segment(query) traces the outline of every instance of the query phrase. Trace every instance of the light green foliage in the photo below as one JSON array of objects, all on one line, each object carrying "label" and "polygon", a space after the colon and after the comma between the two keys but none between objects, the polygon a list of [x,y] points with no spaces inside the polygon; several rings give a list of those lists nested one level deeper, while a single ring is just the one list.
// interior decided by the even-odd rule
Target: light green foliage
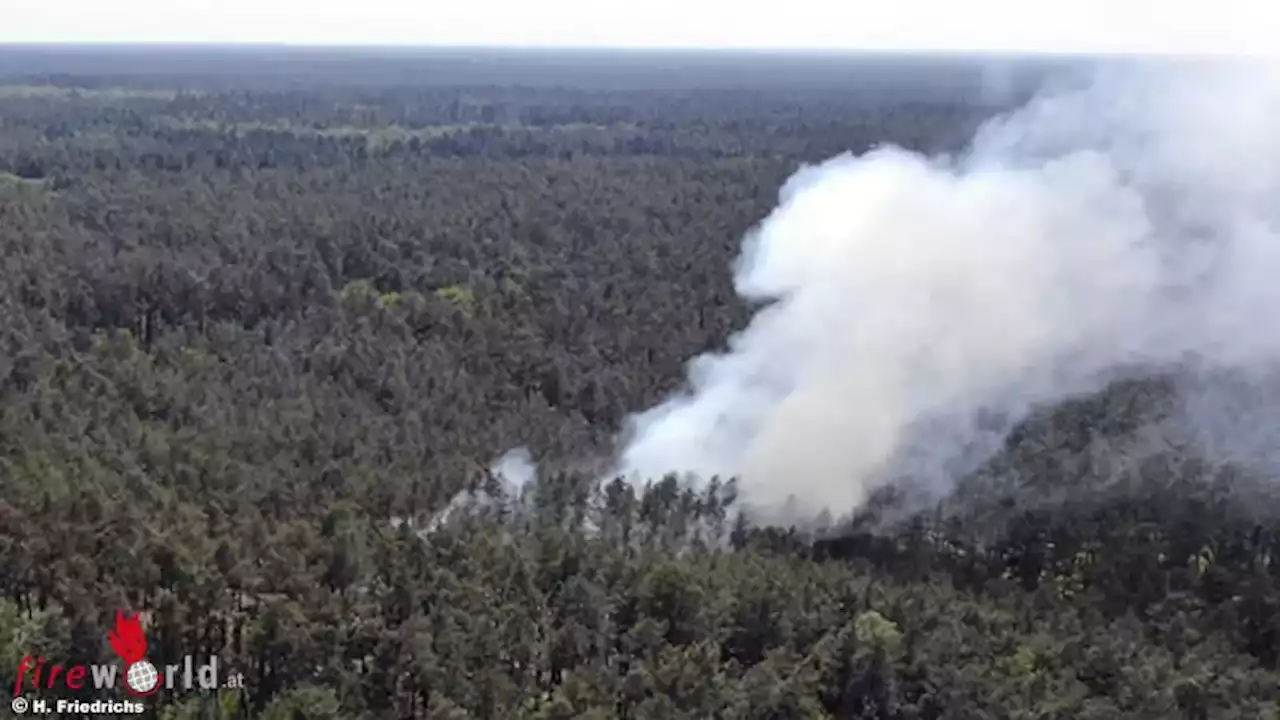
[{"label": "light green foliage", "polygon": [[855,636],[859,643],[884,652],[896,652],[901,644],[902,634],[898,626],[875,610],[869,610],[859,615],[855,622]]},{"label": "light green foliage", "polygon": [[6,668],[8,672],[14,672],[23,657],[42,652],[38,642],[49,619],[49,612],[38,610],[29,615],[8,599],[0,598],[0,667]]},{"label": "light green foliage", "polygon": [[38,98],[62,100],[70,102],[81,101],[106,101],[123,102],[133,100],[171,100],[182,95],[198,95],[200,91],[163,89],[118,87],[110,88],[93,88],[65,87],[53,85],[30,85],[4,84],[0,87],[0,98]]},{"label": "light green foliage", "polygon": [[468,287],[460,285],[453,285],[440,288],[435,292],[437,296],[454,304],[468,314],[474,312],[476,302],[473,291]]}]

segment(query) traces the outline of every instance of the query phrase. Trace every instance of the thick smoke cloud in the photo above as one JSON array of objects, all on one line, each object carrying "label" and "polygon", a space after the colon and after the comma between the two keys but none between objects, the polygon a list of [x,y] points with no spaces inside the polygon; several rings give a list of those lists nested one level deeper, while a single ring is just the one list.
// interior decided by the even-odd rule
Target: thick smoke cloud
[{"label": "thick smoke cloud", "polygon": [[[944,493],[958,473],[993,451],[1011,425],[1031,407],[1093,389],[1123,367],[1186,365],[1254,376],[1280,366],[1280,338],[1273,319],[1280,310],[1280,241],[1276,200],[1280,200],[1280,86],[1271,66],[1183,64],[1112,69],[1075,88],[1061,89],[986,125],[960,156],[929,158],[887,147],[859,157],[842,156],[798,172],[781,190],[779,207],[746,239],[735,278],[740,295],[768,303],[723,354],[700,356],[690,364],[688,391],[632,418],[616,474],[646,479],[673,472],[739,477],[744,499],[759,508],[778,508],[791,496],[804,512],[853,510],[877,486],[904,475]],[[1249,419],[1224,410],[1209,391],[1186,417],[1193,431],[1221,442],[1280,414],[1280,405],[1264,405]]]}]

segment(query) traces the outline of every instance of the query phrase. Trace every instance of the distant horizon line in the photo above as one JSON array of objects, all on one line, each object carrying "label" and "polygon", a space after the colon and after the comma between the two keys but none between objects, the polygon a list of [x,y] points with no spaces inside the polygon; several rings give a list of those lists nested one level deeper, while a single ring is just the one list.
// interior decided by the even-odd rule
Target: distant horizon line
[{"label": "distant horizon line", "polygon": [[194,40],[190,41],[126,40],[0,40],[0,49],[91,49],[114,50],[145,49],[227,49],[320,50],[387,52],[585,52],[608,53],[665,53],[781,55],[942,56],[979,56],[1027,59],[1142,59],[1260,59],[1274,56],[1218,52],[1188,52],[1124,50],[1053,50],[1014,48],[997,49],[953,47],[916,48],[779,46],[622,45],[478,44],[430,44],[331,42],[249,41]]}]

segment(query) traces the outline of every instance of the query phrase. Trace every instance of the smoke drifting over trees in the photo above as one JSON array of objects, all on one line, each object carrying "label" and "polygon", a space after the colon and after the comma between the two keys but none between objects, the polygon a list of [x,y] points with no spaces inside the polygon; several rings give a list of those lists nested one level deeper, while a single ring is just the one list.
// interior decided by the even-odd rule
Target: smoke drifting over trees
[{"label": "smoke drifting over trees", "polygon": [[[381,57],[355,50],[0,47],[0,669],[30,655],[65,665],[118,662],[106,639],[117,609],[146,614],[149,661],[162,668],[192,654],[244,675],[246,688],[148,698],[157,718],[623,720],[1274,718],[1280,705],[1280,491],[1266,472],[1278,454],[1273,272],[1274,101],[1261,77],[1191,68],[1062,82],[1036,102],[989,123],[994,103],[1020,96],[1035,67],[1018,58],[984,74],[985,58],[398,51]],[[680,469],[741,474],[741,482],[618,481],[610,470],[659,474]],[[824,534],[791,527],[824,506],[857,514]]]},{"label": "smoke drifting over trees", "polygon": [[[1278,76],[1254,66],[1163,66],[1104,72],[1080,87],[1059,90],[984,125],[969,149],[957,155],[928,157],[894,148],[841,156],[797,172],[782,189],[778,208],[747,237],[735,278],[740,295],[765,305],[725,353],[703,355],[690,364],[689,391],[634,417],[617,472],[647,478],[674,471],[741,477],[745,499],[767,512],[794,495],[808,511],[855,509],[880,484],[902,477],[940,493],[993,450],[1030,408],[1096,389],[1123,371],[1141,367],[1258,378],[1280,362],[1280,335],[1270,331],[1280,299],[1280,246],[1273,203],[1280,178]],[[1200,439],[1256,437],[1260,423],[1280,418],[1274,405],[1247,415],[1210,411],[1226,389],[1202,385],[1180,426]]]}]

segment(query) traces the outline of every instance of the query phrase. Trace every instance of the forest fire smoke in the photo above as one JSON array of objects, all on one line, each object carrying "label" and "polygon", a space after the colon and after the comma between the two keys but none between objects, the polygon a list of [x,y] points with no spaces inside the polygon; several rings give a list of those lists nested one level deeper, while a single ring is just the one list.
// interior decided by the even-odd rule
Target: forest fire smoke
[{"label": "forest fire smoke", "polygon": [[[740,295],[768,303],[724,353],[697,357],[691,364],[687,391],[631,419],[616,474],[649,479],[673,472],[740,477],[744,499],[758,508],[780,507],[791,496],[805,510],[852,510],[877,486],[905,473],[943,492],[956,472],[952,461],[989,452],[1029,407],[1093,389],[1115,368],[1137,364],[1175,364],[1192,355],[1205,367],[1248,371],[1269,369],[1280,356],[1280,334],[1270,332],[1280,300],[1280,247],[1273,199],[1280,188],[1280,85],[1271,67],[1225,64],[1134,68],[1100,74],[1086,85],[1048,95],[985,125],[964,154],[932,159],[893,148],[837,158],[796,173],[781,190],[779,207],[746,239],[735,278]],[[1230,435],[1220,423],[1259,421],[1208,411],[1187,419],[1218,436]],[[993,425],[977,422],[980,409],[1005,419]]]}]

